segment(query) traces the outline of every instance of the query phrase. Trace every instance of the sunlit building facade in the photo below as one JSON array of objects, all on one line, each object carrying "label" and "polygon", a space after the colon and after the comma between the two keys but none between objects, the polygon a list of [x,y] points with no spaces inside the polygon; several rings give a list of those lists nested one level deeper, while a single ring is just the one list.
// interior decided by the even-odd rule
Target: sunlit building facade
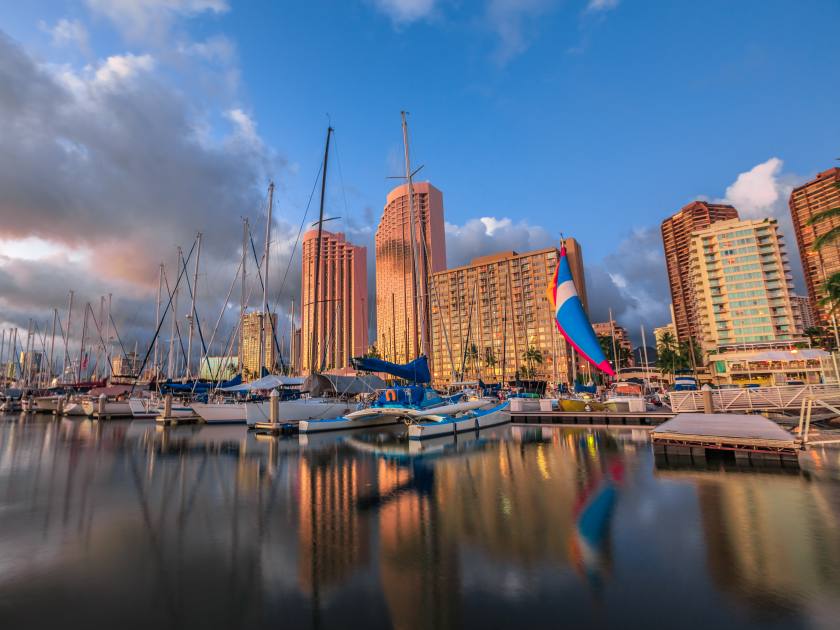
[{"label": "sunlit building facade", "polygon": [[831,321],[831,305],[819,303],[826,295],[824,285],[827,278],[840,271],[840,241],[829,242],[816,250],[814,244],[816,239],[831,230],[840,227],[840,218],[836,217],[809,225],[811,218],[817,214],[830,209],[840,207],[840,168],[833,168],[820,173],[812,180],[792,191],[789,200],[789,205],[809,298],[815,318],[823,325],[829,325]]},{"label": "sunlit building facade", "polygon": [[317,244],[317,230],[310,230],[303,236],[301,294],[301,337],[304,342],[300,359],[303,373],[349,368],[351,358],[365,353],[368,344],[367,313],[367,251],[365,247],[354,245],[346,241],[344,234],[322,231],[320,268],[318,286],[318,295],[315,297],[315,275]]},{"label": "sunlit building facade", "polygon": [[678,339],[682,341],[688,341],[690,337],[698,337],[698,331],[694,300],[694,286],[689,274],[689,253],[692,234],[698,230],[706,228],[719,221],[734,219],[738,218],[738,212],[732,205],[712,204],[702,201],[695,201],[683,207],[680,211],[664,220],[661,225],[661,230],[672,301],[672,314]]},{"label": "sunlit building facade", "polygon": [[[408,185],[400,185],[388,194],[384,211],[375,235],[376,281],[377,346],[382,357],[390,361],[405,362],[413,359],[420,354],[421,337],[417,311],[428,313],[431,300],[428,288],[428,276],[446,268],[446,255],[442,192],[429,183],[414,183],[415,238],[420,280],[415,284],[415,269],[412,248]],[[419,299],[414,289],[417,283],[421,288]],[[434,353],[430,358],[434,361]]]},{"label": "sunlit building facade", "polygon": [[260,373],[260,325],[264,326],[264,335],[263,366],[270,372],[276,363],[276,351],[273,334],[276,321],[276,314],[266,315],[259,311],[244,313],[240,326],[239,364],[242,368],[243,376],[247,378],[258,378]]},{"label": "sunlit building facade", "polygon": [[698,339],[706,353],[744,345],[793,342],[798,339],[801,323],[796,318],[790,297],[793,292],[792,280],[786,249],[775,219],[743,220],[735,219],[716,223],[708,228],[694,232],[690,253],[690,277],[692,281],[699,323]]},{"label": "sunlit building facade", "polygon": [[[435,297],[431,308],[432,350],[436,359],[432,370],[435,383],[441,385],[462,380],[482,379],[487,382],[511,381],[519,377],[545,380],[554,383],[569,382],[572,360],[565,341],[556,328],[546,289],[556,269],[559,252],[553,247],[520,254],[513,250],[475,259],[468,265],[432,274],[432,290]],[[567,252],[576,286],[585,295],[585,280],[574,271],[582,268],[581,250],[574,239],[567,239]]]}]

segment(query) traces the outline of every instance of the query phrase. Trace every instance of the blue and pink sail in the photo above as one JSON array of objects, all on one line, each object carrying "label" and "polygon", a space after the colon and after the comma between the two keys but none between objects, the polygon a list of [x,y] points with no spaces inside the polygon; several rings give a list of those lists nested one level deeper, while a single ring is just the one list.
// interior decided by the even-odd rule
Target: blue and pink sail
[{"label": "blue and pink sail", "polygon": [[563,245],[555,274],[547,290],[549,300],[553,308],[555,322],[560,332],[577,353],[597,369],[611,376],[615,376],[615,372],[604,354],[597,337],[587,316],[576,290],[566,252]]}]

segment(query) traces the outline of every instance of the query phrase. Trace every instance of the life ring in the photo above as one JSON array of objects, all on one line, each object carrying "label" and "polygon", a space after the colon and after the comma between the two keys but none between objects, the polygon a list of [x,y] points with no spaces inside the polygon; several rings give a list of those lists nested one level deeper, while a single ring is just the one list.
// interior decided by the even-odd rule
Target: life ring
[{"label": "life ring", "polygon": [[397,393],[394,389],[390,389],[385,391],[385,397],[386,401],[391,402],[396,402],[398,398]]}]

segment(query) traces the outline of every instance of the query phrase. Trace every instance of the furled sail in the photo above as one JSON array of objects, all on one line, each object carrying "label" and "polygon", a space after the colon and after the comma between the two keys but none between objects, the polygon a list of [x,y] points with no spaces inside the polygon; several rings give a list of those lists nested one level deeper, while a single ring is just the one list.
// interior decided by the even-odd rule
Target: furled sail
[{"label": "furled sail", "polygon": [[421,355],[420,357],[406,364],[397,364],[385,361],[380,359],[368,357],[357,357],[352,360],[354,366],[358,371],[379,372],[387,373],[414,383],[427,383],[431,381],[431,376],[426,355]]},{"label": "furled sail", "polygon": [[579,299],[568,262],[565,245],[563,246],[553,280],[549,285],[547,292],[555,314],[555,322],[560,332],[582,357],[598,369],[611,376],[615,376],[615,372],[605,356],[596,335]]}]

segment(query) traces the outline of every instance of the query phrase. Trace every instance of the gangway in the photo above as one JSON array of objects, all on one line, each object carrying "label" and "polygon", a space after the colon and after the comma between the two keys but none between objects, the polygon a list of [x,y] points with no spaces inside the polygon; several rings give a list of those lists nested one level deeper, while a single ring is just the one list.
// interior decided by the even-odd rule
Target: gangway
[{"label": "gangway", "polygon": [[[801,411],[806,400],[836,401],[840,408],[840,384],[809,384],[753,388],[715,389],[712,393],[714,409],[717,413],[729,413],[751,411]],[[669,393],[670,405],[674,413],[695,412],[703,411],[703,391],[681,391]]]}]

